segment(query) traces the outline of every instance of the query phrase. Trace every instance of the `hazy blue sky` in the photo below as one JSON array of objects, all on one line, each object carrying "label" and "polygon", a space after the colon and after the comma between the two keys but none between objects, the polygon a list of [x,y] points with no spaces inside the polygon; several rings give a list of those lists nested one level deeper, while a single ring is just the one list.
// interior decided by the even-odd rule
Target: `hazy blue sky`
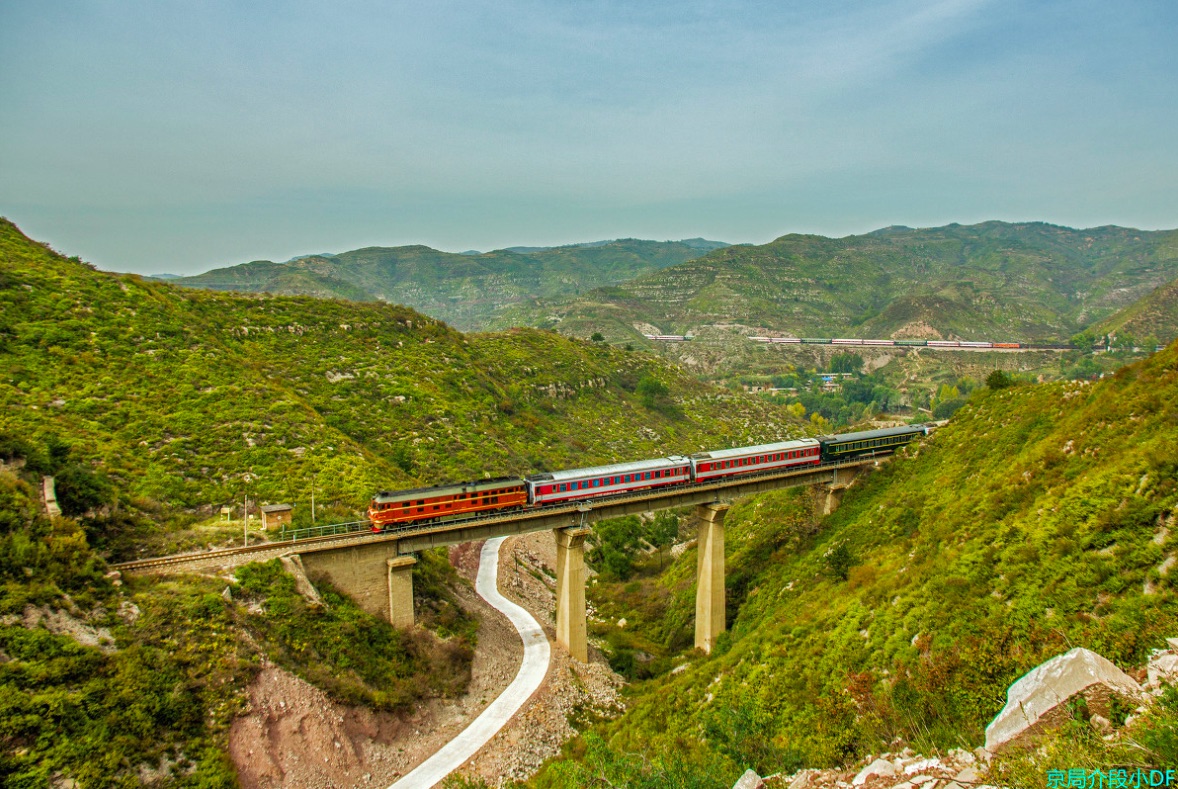
[{"label": "hazy blue sky", "polygon": [[924,226],[989,219],[1039,219],[1075,226],[1122,224],[1145,228],[1178,227],[1178,2],[955,0],[852,2],[625,2],[432,0],[428,2],[92,2],[0,0],[0,211],[36,238],[113,270],[193,272],[225,264],[376,245],[419,243],[454,251],[632,236],[661,239],[695,236],[760,243],[791,231],[843,236],[891,224]]}]

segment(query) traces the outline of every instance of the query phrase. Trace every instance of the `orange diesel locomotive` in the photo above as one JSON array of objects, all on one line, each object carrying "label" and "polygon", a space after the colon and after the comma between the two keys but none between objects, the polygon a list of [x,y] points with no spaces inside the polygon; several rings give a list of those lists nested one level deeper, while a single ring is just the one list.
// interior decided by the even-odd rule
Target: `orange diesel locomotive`
[{"label": "orange diesel locomotive", "polygon": [[455,516],[521,508],[528,503],[524,480],[517,478],[505,477],[442,486],[417,488],[408,490],[380,492],[371,502],[368,513],[374,532],[396,525]]}]

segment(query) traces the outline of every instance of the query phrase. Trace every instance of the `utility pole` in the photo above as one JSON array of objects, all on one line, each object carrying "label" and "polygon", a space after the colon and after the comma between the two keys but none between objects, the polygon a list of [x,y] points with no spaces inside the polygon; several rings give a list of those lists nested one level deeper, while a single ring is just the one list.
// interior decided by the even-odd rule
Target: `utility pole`
[{"label": "utility pole", "polygon": [[313,476],[311,483],[311,503],[312,521],[314,526],[315,520],[315,479]]},{"label": "utility pole", "polygon": [[243,497],[243,547],[248,547],[248,522],[249,518],[248,507],[248,487]]}]

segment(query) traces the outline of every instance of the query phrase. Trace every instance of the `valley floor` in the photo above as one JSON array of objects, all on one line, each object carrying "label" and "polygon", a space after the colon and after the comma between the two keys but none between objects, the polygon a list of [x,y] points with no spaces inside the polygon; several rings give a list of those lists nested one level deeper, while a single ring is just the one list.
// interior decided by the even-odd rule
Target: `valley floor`
[{"label": "valley floor", "polygon": [[[266,666],[250,689],[250,713],[236,721],[231,732],[231,752],[243,789],[366,787],[387,787],[452,740],[506,688],[518,670],[524,649],[519,637],[507,618],[483,601],[470,586],[457,589],[461,605],[481,618],[469,691],[459,699],[430,701],[408,717],[333,702],[324,692],[276,666]],[[545,580],[555,567],[555,543],[547,532],[507,540],[499,554],[499,591],[525,608],[542,624],[553,652],[549,670],[541,687],[507,725],[458,772],[494,784],[528,778],[574,734],[571,718],[608,714],[618,709],[618,692],[622,681],[599,654],[591,654],[590,664],[575,663],[554,641],[554,592]],[[461,576],[473,583],[477,575],[481,542],[452,547],[449,557]]]},{"label": "valley floor", "polygon": [[336,703],[319,689],[276,666],[266,666],[250,689],[250,713],[236,721],[231,732],[230,749],[243,789],[366,787],[387,786],[445,745],[508,686],[517,669],[524,649],[511,623],[465,586],[457,590],[462,606],[480,616],[479,645],[473,658],[472,677],[468,692],[458,699],[433,699],[407,717]]},{"label": "valley floor", "polygon": [[[572,660],[564,649],[555,644],[555,595],[548,579],[554,576],[556,561],[555,541],[548,531],[508,539],[500,553],[499,589],[502,594],[527,609],[541,624],[549,638],[552,657],[547,678],[542,686],[516,715],[459,773],[470,777],[484,780],[494,786],[509,780],[523,780],[535,773],[544,761],[559,754],[564,743],[575,735],[573,723],[581,718],[613,714],[620,710],[619,690],[623,680],[611,670],[604,657],[590,646],[590,663],[584,664]],[[470,577],[466,564],[452,555],[452,560],[464,577]],[[478,543],[462,548],[478,554]],[[480,636],[479,651],[484,646]]]}]

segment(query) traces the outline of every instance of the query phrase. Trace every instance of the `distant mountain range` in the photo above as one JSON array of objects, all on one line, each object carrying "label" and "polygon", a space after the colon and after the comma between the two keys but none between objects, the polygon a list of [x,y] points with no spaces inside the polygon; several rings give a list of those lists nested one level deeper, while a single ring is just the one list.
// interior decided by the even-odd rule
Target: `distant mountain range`
[{"label": "distant mountain range", "polygon": [[[584,249],[605,246],[626,241],[633,241],[636,239],[620,239],[611,241],[605,241],[585,242],[554,247],[535,247],[523,246],[509,247],[505,250],[525,254],[547,251],[557,249]],[[706,252],[730,246],[730,244],[697,237],[697,238],[681,240],[675,243]],[[465,254],[481,254],[475,252]]]},{"label": "distant mountain range", "polygon": [[665,242],[625,239],[549,247],[517,247],[490,252],[445,253],[423,246],[362,249],[344,253],[301,256],[284,263],[259,261],[166,281],[190,287],[401,303],[470,332],[534,325],[585,338],[598,331],[613,342],[644,342],[643,333],[776,333],[793,335],[1060,341],[1083,329],[1117,330],[1169,342],[1178,335],[1178,231],[1142,231],[1112,226],[1079,230],[1038,222],[993,222],[919,229],[896,225],[845,239],[791,233],[765,245],[729,245],[699,238]]},{"label": "distant mountain range", "polygon": [[[765,245],[729,246],[676,266],[660,269],[619,285],[602,287],[579,296],[522,305],[502,312],[495,323],[548,326],[567,334],[586,336],[599,330],[611,341],[640,340],[643,332],[682,334],[716,326],[803,336],[833,336],[1040,340],[1060,340],[1107,320],[1178,277],[1178,231],[1143,231],[1111,226],[1078,230],[1042,223],[993,222],[926,229],[894,227],[839,239],[810,235],[787,235]],[[1164,288],[1152,297],[1151,308],[1140,307],[1130,332],[1172,340],[1178,321],[1178,298]]]},{"label": "distant mountain range", "polygon": [[520,247],[490,252],[446,253],[420,245],[389,248],[373,247],[341,253],[300,256],[283,263],[256,261],[187,277],[159,276],[170,283],[204,289],[337,298],[359,301],[385,301],[407,305],[466,331],[481,330],[496,322],[503,309],[541,298],[558,298],[621,282],[696,258],[727,244],[698,238],[675,242],[660,242],[632,239],[593,242],[557,247]]}]

